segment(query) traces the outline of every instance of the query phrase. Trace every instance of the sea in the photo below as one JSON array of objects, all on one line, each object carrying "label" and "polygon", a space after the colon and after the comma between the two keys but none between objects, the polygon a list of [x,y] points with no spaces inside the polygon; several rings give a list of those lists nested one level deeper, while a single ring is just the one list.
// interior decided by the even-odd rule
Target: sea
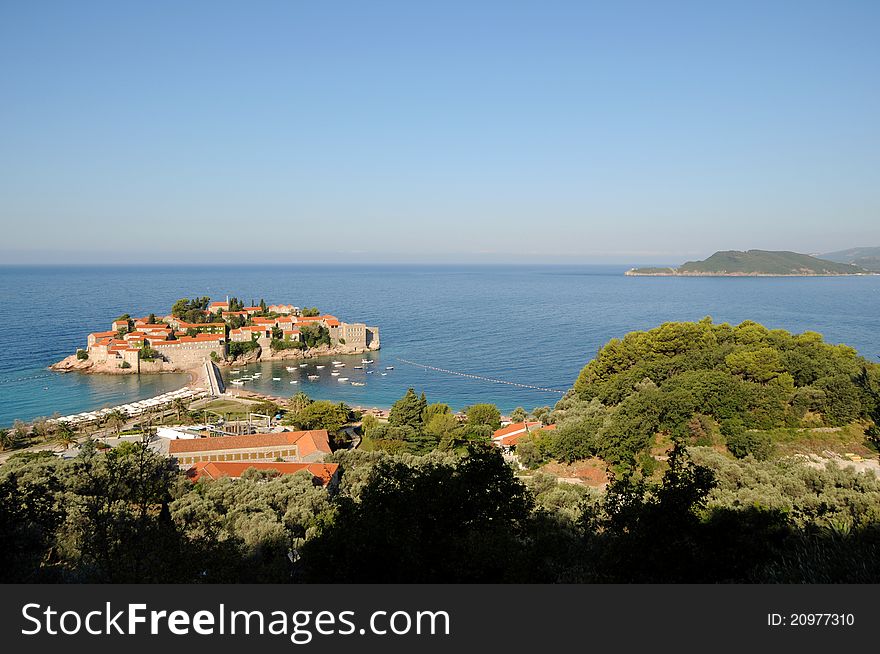
[{"label": "sea", "polygon": [[241,387],[285,398],[301,390],[313,397],[364,407],[388,407],[411,387],[426,394],[429,402],[446,402],[456,410],[478,402],[496,403],[505,413],[518,406],[530,408],[554,404],[605,342],[631,331],[651,328],[666,321],[697,320],[709,315],[717,322],[757,321],[771,328],[821,332],[829,342],[850,344],[869,360],[880,361],[880,276],[847,277],[735,278],[626,277],[623,273],[631,266],[593,265],[217,265],[205,266],[0,266],[0,425],[58,413],[66,415],[142,399],[184,386],[189,377],[179,374],[111,376],[52,372],[46,367],[85,346],[87,333],[106,330],[117,315],[165,315],[180,297],[206,296],[315,306],[348,322],[362,322],[380,327],[381,350],[365,356],[334,358],[347,364],[335,378],[330,360],[312,360],[302,369],[296,360],[252,365],[244,373],[223,372],[227,380],[261,371],[261,376]]}]

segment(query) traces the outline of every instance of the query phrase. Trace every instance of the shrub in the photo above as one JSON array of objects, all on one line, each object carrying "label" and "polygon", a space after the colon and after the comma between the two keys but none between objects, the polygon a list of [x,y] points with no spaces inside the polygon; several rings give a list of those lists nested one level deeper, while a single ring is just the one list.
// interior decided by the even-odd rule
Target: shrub
[{"label": "shrub", "polygon": [[79,360],[86,360],[90,357],[89,356],[87,351],[83,349],[78,349],[76,352],[76,358]]},{"label": "shrub", "polygon": [[772,442],[770,436],[766,433],[751,431],[742,431],[732,435],[727,438],[727,446],[731,453],[738,458],[743,458],[749,455],[753,456],[756,460],[766,460],[772,452]]}]

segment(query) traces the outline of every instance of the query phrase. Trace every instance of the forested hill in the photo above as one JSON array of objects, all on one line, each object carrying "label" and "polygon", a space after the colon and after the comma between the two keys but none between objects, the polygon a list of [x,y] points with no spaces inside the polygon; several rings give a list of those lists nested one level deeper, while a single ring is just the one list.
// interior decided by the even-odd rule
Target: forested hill
[{"label": "forested hill", "polygon": [[772,251],[758,250],[738,251],[718,251],[704,261],[689,261],[677,268],[638,268],[628,271],[626,275],[647,276],[792,276],[865,274],[869,271],[856,265],[825,260],[808,255],[787,251]]},{"label": "forested hill", "polygon": [[860,247],[819,255],[822,258],[830,261],[853,264],[874,272],[880,272],[880,247]]}]

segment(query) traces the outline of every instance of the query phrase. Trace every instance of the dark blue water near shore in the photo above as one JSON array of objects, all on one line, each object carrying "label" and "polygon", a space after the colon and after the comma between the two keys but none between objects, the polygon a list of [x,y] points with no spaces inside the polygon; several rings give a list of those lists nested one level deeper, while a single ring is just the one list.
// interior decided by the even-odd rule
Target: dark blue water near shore
[{"label": "dark blue water near shore", "polygon": [[[0,425],[57,411],[68,414],[147,397],[185,384],[185,375],[107,376],[51,373],[45,367],[84,346],[87,332],[109,329],[109,322],[124,311],[136,315],[165,312],[178,297],[204,295],[219,299],[228,295],[313,305],[349,321],[362,321],[380,326],[383,349],[372,357],[378,370],[372,376],[353,369],[361,357],[349,359],[345,375],[366,385],[340,384],[328,376],[315,384],[277,364],[266,366],[259,384],[245,387],[286,396],[301,388],[313,396],[368,406],[388,406],[410,386],[426,392],[430,401],[445,401],[458,408],[474,402],[496,402],[503,410],[552,404],[559,395],[441,373],[405,364],[399,358],[447,369],[535,386],[564,389],[570,386],[581,368],[607,339],[670,320],[696,320],[710,314],[716,321],[739,322],[748,318],[778,329],[821,331],[829,341],[849,343],[870,360],[880,359],[880,277],[780,278],[633,278],[622,275],[627,266],[400,266],[294,265],[290,266],[106,267],[0,267]],[[396,369],[380,375],[389,364]]]}]

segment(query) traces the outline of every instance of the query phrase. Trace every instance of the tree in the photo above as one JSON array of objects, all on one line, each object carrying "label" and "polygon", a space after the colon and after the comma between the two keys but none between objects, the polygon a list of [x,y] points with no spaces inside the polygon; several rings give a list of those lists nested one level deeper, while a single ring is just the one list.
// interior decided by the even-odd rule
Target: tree
[{"label": "tree", "polygon": [[318,400],[311,403],[291,416],[285,418],[285,422],[290,422],[300,428],[308,430],[313,429],[325,429],[329,432],[336,433],[350,421],[350,409],[343,404],[339,404],[324,400]]},{"label": "tree", "polygon": [[306,307],[302,309],[301,314],[304,317],[316,317],[320,315],[320,310],[316,307],[312,307],[310,308]]},{"label": "tree", "polygon": [[66,450],[77,444],[77,437],[72,427],[67,422],[60,422],[57,429],[55,438],[62,450]]},{"label": "tree", "polygon": [[361,421],[361,432],[365,437],[369,438],[371,434],[379,424],[379,420],[372,414],[368,414],[364,415]]},{"label": "tree", "polygon": [[185,402],[182,398],[175,398],[172,402],[171,407],[175,412],[177,421],[179,422],[181,418],[182,413],[186,411],[187,406]]},{"label": "tree", "polygon": [[490,427],[493,431],[499,429],[501,423],[500,416],[500,412],[494,404],[485,404],[476,404],[471,406],[466,409],[468,424],[472,426],[483,425]]},{"label": "tree", "polygon": [[313,400],[303,391],[298,391],[291,399],[288,405],[289,409],[292,413],[298,413],[310,405]]},{"label": "tree", "polygon": [[527,418],[527,412],[521,407],[517,407],[511,412],[510,417],[511,421],[515,423],[524,422]]},{"label": "tree", "polygon": [[424,425],[423,420],[423,416],[426,405],[424,398],[416,395],[413,388],[409,388],[404,396],[395,402],[390,411],[389,416],[389,425],[394,426],[408,426],[415,430],[420,431]]},{"label": "tree", "polygon": [[395,582],[472,582],[499,581],[514,575],[522,552],[526,550],[525,537],[533,503],[530,493],[516,477],[495,447],[473,448],[465,457],[407,463],[388,458],[378,461],[368,482],[360,491],[358,503],[343,497],[338,501],[336,519],[325,526],[317,537],[306,542],[302,549],[302,572],[305,581]]},{"label": "tree", "polygon": [[121,428],[128,420],[128,416],[119,409],[115,409],[107,414],[105,419],[108,425],[110,425],[114,430],[117,437],[120,437]]}]

